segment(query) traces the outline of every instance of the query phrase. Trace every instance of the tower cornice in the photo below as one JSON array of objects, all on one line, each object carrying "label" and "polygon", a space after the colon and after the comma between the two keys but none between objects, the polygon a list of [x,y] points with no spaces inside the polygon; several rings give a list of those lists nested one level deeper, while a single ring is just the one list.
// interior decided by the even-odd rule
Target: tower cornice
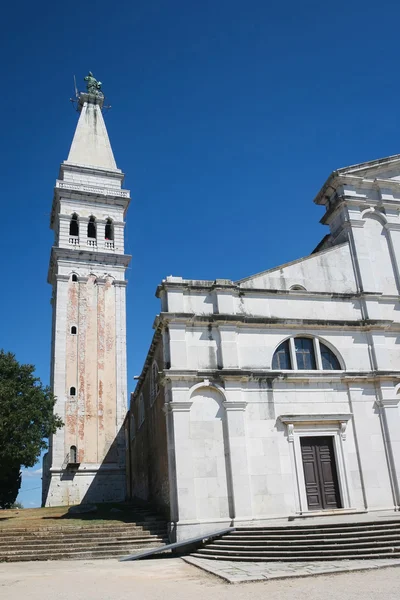
[{"label": "tower cornice", "polygon": [[64,173],[67,172],[92,175],[99,175],[103,177],[105,176],[119,180],[122,184],[125,176],[123,172],[119,169],[113,169],[97,166],[91,166],[65,161],[60,164],[59,178],[64,180]]}]

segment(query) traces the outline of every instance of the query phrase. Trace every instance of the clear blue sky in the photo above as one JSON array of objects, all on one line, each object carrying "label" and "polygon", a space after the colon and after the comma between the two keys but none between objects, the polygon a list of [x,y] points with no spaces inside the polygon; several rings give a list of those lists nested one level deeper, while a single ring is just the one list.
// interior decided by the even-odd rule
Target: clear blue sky
[{"label": "clear blue sky", "polygon": [[[3,276],[1,346],[14,352],[20,361],[34,363],[42,380],[48,383],[51,326],[50,287],[46,282],[49,255],[53,237],[48,225],[52,193],[60,162],[66,159],[78,116],[68,100],[73,94],[73,74],[82,90],[84,76],[89,69],[99,78],[112,109],[104,116],[118,165],[126,174],[126,187],[132,190],[132,203],[128,214],[126,251],[134,256],[128,275],[128,343],[129,391],[134,387],[133,375],[140,372],[151,338],[153,318],[160,308],[153,294],[160,280],[170,274],[199,279],[230,278],[234,280],[310,253],[326,232],[319,222],[322,210],[311,202],[332,169],[400,152],[398,117],[400,96],[398,26],[400,14],[399,4],[352,0],[273,3],[265,0],[143,0],[87,3],[27,2],[7,2],[2,13],[1,171],[2,215],[0,246],[3,259]],[[27,507],[40,502],[40,473],[32,471],[24,480],[20,499]]]}]

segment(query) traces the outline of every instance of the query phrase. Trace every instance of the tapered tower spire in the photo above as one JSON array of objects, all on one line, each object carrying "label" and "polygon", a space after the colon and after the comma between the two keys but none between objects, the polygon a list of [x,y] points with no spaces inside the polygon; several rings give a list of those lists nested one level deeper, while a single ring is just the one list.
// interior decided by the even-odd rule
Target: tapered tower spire
[{"label": "tapered tower spire", "polygon": [[78,93],[78,108],[80,115],[78,123],[68,157],[67,162],[82,165],[112,169],[117,169],[113,153],[101,110],[104,102],[104,96],[101,90],[101,83],[94,78],[90,71],[89,74],[85,79],[87,82],[87,93]]}]

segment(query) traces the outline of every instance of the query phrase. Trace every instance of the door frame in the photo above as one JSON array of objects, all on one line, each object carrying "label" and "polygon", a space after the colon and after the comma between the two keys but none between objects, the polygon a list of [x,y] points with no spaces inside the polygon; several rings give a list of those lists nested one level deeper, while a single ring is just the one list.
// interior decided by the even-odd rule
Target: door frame
[{"label": "door frame", "polygon": [[[346,431],[347,423],[352,418],[351,414],[341,414],[339,415],[300,415],[280,416],[279,420],[285,424],[287,429],[287,436],[290,447],[291,460],[294,477],[295,500],[296,512],[302,514],[306,513],[311,514],[320,511],[310,511],[308,507],[303,464],[300,441],[301,437],[332,437],[340,498],[343,507],[334,511],[351,510],[351,498],[348,474],[347,460],[345,451]],[[329,512],[329,508],[320,512]]]}]

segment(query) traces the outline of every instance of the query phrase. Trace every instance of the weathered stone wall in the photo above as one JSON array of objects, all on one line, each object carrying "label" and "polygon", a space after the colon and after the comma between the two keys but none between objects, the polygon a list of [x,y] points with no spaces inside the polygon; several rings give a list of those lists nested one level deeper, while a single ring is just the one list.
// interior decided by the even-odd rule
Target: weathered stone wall
[{"label": "weathered stone wall", "polygon": [[[161,339],[155,350],[143,381],[139,385],[135,393],[132,397],[130,410],[134,417],[130,422],[130,427],[135,427],[135,434],[130,433],[131,463],[131,497],[149,501],[153,505],[165,513],[169,518],[169,506],[170,502],[169,493],[168,464],[166,418],[164,411],[165,399],[165,389],[160,383],[161,376],[157,376],[159,390],[156,396],[152,395],[152,366],[157,363],[158,371],[162,372],[164,368],[164,362]],[[141,395],[144,402],[145,420],[139,427],[139,407]]]}]

